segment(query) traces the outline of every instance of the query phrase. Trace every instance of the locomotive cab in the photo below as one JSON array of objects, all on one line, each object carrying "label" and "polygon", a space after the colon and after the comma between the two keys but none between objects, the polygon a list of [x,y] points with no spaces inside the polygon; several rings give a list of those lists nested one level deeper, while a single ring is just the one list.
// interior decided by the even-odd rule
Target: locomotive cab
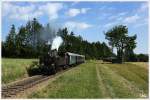
[{"label": "locomotive cab", "polygon": [[55,50],[53,50],[49,52],[41,57],[40,56],[40,61],[39,62],[41,66],[42,70],[43,73],[46,74],[55,74],[56,72],[56,62],[57,60],[56,59],[58,58],[57,51]]}]

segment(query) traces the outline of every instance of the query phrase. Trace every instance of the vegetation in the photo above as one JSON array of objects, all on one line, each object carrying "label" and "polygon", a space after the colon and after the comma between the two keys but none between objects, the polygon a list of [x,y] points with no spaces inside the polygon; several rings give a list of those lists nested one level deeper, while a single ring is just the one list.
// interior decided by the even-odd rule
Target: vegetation
[{"label": "vegetation", "polygon": [[81,36],[75,36],[73,32],[69,33],[67,28],[61,29],[60,29],[57,31],[48,24],[45,26],[44,26],[41,24],[34,18],[32,21],[28,21],[26,25],[19,28],[18,32],[16,32],[16,29],[14,25],[13,24],[11,28],[9,34],[6,39],[6,41],[3,41],[2,44],[2,55],[3,57],[24,58],[36,58],[43,54],[48,52],[51,46],[51,44],[56,35],[61,36],[64,42],[59,51],[65,52],[67,51],[82,54],[86,55],[86,59],[99,59],[103,57],[112,56],[113,54],[110,49],[106,44],[106,43],[95,42],[91,43],[85,40],[83,40]]},{"label": "vegetation", "polygon": [[25,77],[29,76],[27,74],[26,67],[27,67],[31,65],[33,61],[38,61],[35,59],[13,59],[3,58],[2,61],[2,84],[4,84],[9,83],[18,79],[20,79],[24,77]]},{"label": "vegetation", "polygon": [[127,27],[122,25],[116,26],[105,33],[107,41],[108,39],[109,41],[109,45],[113,47],[111,48],[108,47],[105,42],[98,42],[100,41],[90,43],[86,40],[83,40],[81,36],[77,36],[72,32],[69,33],[67,28],[65,28],[57,30],[48,24],[44,26],[38,22],[38,21],[35,17],[33,20],[29,20],[25,26],[21,26],[18,31],[13,24],[8,35],[5,42],[4,40],[2,43],[2,57],[21,58],[37,58],[50,50],[51,44],[53,40],[56,36],[61,36],[63,40],[63,43],[59,49],[59,51],[64,52],[68,51],[85,55],[86,59],[102,59],[108,57],[116,56],[113,52],[113,48],[116,47],[117,49],[117,55],[118,61],[122,62],[123,61],[148,61],[148,56],[143,54],[137,55],[133,52],[133,51],[136,46],[136,35],[132,36],[128,36],[128,29]]},{"label": "vegetation", "polygon": [[122,63],[123,62],[125,57],[126,57],[126,61],[131,61],[131,60],[133,61],[134,60],[133,56],[134,58],[134,54],[133,50],[136,46],[136,41],[135,43],[136,38],[136,35],[132,36],[128,36],[128,29],[127,27],[122,25],[117,25],[119,26],[116,26],[113,28],[109,30],[105,33],[107,41],[108,40],[109,40],[109,44],[112,46],[112,50],[115,46],[117,50],[117,57],[120,63]]},{"label": "vegetation", "polygon": [[82,64],[76,67],[65,73],[57,79],[49,84],[48,86],[43,89],[39,91],[35,91],[35,92],[28,96],[28,98],[148,98],[148,66],[143,67],[142,63],[137,65],[132,63],[114,64],[102,63],[99,61],[94,61],[90,60],[92,61],[87,61],[87,63]]},{"label": "vegetation", "polygon": [[137,61],[148,62],[149,57],[147,53],[147,55],[145,54],[140,54],[136,55],[137,57]]}]

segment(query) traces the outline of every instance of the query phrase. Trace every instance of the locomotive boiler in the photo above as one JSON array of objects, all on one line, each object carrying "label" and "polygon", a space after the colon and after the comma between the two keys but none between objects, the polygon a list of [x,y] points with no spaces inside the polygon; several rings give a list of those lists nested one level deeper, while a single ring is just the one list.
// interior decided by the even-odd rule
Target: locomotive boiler
[{"label": "locomotive boiler", "polygon": [[45,55],[41,57],[40,58],[39,62],[42,68],[42,72],[47,75],[51,74],[55,74],[59,69],[65,69],[74,65],[81,64],[79,63],[84,63],[85,61],[85,56],[83,55],[81,55],[73,53],[68,52],[64,53],[60,52],[57,52],[56,48],[55,50],[52,50]]}]

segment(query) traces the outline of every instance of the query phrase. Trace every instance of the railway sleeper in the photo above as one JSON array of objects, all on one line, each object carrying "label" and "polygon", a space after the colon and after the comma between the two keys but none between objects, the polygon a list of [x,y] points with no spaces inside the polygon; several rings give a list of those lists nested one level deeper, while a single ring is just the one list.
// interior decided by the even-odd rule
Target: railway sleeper
[{"label": "railway sleeper", "polygon": [[7,96],[6,94],[1,96],[4,98],[8,98],[12,96],[8,94]]},{"label": "railway sleeper", "polygon": [[16,93],[16,94],[21,91],[25,89],[19,88],[17,89],[16,89],[12,91],[6,92],[9,93]]},{"label": "railway sleeper", "polygon": [[10,91],[10,89],[6,91],[2,91],[3,94],[11,93],[15,92],[16,93],[20,91],[21,91],[25,90],[21,87],[20,88],[12,89]]},{"label": "railway sleeper", "polygon": [[5,91],[17,89],[23,87],[21,86],[14,86],[16,87],[11,87],[7,89],[1,90],[4,91]]}]

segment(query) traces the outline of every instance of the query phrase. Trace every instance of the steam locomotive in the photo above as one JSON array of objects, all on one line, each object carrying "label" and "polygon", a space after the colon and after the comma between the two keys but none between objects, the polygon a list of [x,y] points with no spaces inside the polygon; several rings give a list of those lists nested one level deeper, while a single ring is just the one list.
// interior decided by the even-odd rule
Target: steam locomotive
[{"label": "steam locomotive", "polygon": [[84,63],[85,61],[85,56],[83,55],[81,55],[73,53],[68,52],[64,53],[58,53],[56,49],[54,50],[53,50],[49,52],[45,55],[41,57],[40,58],[39,62],[42,68],[42,72],[45,72],[43,73],[47,75],[51,74],[55,74],[59,69],[65,69],[69,67],[77,64]]}]

